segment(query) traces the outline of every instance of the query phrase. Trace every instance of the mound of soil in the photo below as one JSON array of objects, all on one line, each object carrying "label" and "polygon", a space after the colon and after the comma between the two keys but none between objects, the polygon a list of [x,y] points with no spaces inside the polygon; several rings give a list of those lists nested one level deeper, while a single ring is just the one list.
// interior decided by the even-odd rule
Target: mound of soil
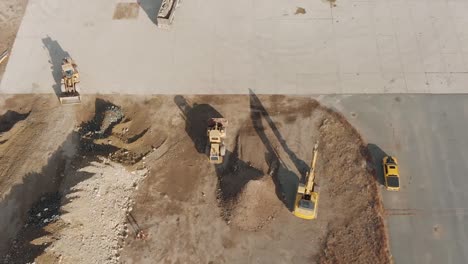
[{"label": "mound of soil", "polygon": [[237,200],[232,206],[230,220],[232,225],[243,230],[254,231],[260,230],[262,228],[269,222],[274,219],[277,214],[282,208],[283,204],[278,199],[274,191],[275,189],[275,185],[271,177],[266,176],[258,180],[249,181],[244,187]]},{"label": "mound of soil", "polygon": [[358,132],[339,114],[324,108],[324,118],[319,127],[321,142],[321,154],[318,170],[327,177],[320,178],[321,184],[326,187],[320,199],[333,201],[326,210],[321,210],[321,217],[331,218],[332,211],[340,213],[333,216],[334,220],[329,223],[328,230],[323,242],[323,249],[318,256],[319,263],[389,263],[388,241],[383,220],[383,207],[372,168],[370,156],[365,143]]},{"label": "mound of soil", "polygon": [[95,105],[95,112],[94,117],[90,120],[81,124],[79,129],[80,139],[80,148],[83,155],[92,156],[99,155],[107,157],[111,160],[126,165],[134,165],[143,159],[152,149],[150,146],[146,148],[138,148],[138,151],[134,150],[137,148],[130,149],[132,142],[139,146],[138,142],[148,131],[150,127],[141,127],[138,129],[133,128],[131,132],[129,131],[132,126],[132,121],[131,117],[126,117],[122,108],[102,99],[97,99]]},{"label": "mound of soil", "polygon": [[228,223],[241,230],[256,231],[261,229],[267,223],[272,220],[281,208],[282,204],[275,190],[278,189],[275,184],[277,168],[277,158],[271,155],[267,155],[268,151],[257,134],[254,126],[251,121],[247,121],[240,129],[236,138],[236,144],[234,152],[227,159],[224,170],[217,168],[219,177],[219,204],[222,210],[224,220]]},{"label": "mound of soil", "polygon": [[[253,96],[251,100],[251,119],[242,125],[238,131],[235,148],[219,178],[220,205],[225,221],[238,229],[258,232],[281,212],[292,209],[298,182],[304,181],[304,171],[308,170],[308,160],[300,160],[289,147],[293,138],[301,143],[294,147],[303,147],[306,152],[311,150],[315,140],[319,140],[319,158],[316,170],[316,183],[319,187],[320,197],[318,219],[309,224],[328,223],[321,236],[317,233],[321,247],[314,259],[321,263],[388,263],[389,257],[386,234],[382,214],[383,210],[366,145],[357,131],[341,115],[314,102],[306,104],[295,103],[298,109],[305,109],[302,118],[308,118],[308,122],[300,122],[291,118],[291,113],[274,107],[268,108],[263,106],[260,99]],[[281,127],[277,119],[282,119],[288,124],[288,128]],[[283,99],[277,98],[273,106],[284,104]],[[307,158],[312,158],[307,155],[301,154]]]},{"label": "mound of soil", "polygon": [[[152,137],[149,125],[140,121],[144,119],[145,111],[135,111],[135,105],[128,102],[121,107],[100,98],[89,103],[95,103],[94,109],[89,105],[63,107],[56,102],[56,98],[43,97],[30,99],[26,105],[22,102],[21,107],[11,107],[13,109],[0,116],[0,124],[4,130],[0,135],[7,142],[0,144],[0,152],[24,165],[26,173],[35,168],[30,164],[45,165],[37,170],[38,173],[29,173],[10,192],[5,192],[7,197],[0,201],[0,222],[6,223],[5,219],[12,222],[10,229],[18,227],[15,239],[5,246],[6,255],[1,254],[0,263],[118,263],[119,251],[127,234],[132,236],[140,230],[136,230],[133,223],[126,223],[133,204],[132,196],[139,183],[146,175],[147,171],[143,160],[146,154],[153,150],[153,146],[161,146],[165,139],[159,140],[159,133]],[[9,160],[0,160],[12,172],[22,173],[21,167]],[[85,116],[77,130],[73,118],[75,115]],[[10,187],[6,177],[0,177],[0,187]],[[13,105],[14,100],[5,101],[6,106]],[[35,141],[48,143],[46,146],[39,145]],[[31,109],[29,101],[34,102],[34,109]],[[39,156],[46,159],[37,161]],[[55,150],[53,153],[46,151]]]}]

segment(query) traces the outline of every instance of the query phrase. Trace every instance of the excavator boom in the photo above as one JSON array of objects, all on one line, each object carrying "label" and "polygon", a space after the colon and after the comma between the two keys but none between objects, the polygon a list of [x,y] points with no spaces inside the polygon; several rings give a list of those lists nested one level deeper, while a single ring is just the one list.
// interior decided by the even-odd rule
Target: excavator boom
[{"label": "excavator boom", "polygon": [[315,165],[317,160],[318,152],[318,143],[316,143],[313,150],[313,156],[308,176],[306,187],[306,192],[311,192],[313,191],[315,176]]},{"label": "excavator boom", "polygon": [[299,218],[308,219],[315,219],[317,216],[317,208],[319,195],[317,191],[314,191],[315,183],[315,168],[318,155],[318,143],[316,143],[313,150],[313,155],[310,169],[307,175],[306,184],[299,184],[297,192],[296,197],[293,214]]}]

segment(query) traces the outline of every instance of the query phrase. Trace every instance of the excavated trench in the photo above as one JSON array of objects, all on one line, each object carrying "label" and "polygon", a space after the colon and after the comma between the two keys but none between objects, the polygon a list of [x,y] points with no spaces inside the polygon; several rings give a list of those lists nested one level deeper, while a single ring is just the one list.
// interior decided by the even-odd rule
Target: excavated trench
[{"label": "excavated trench", "polygon": [[[23,179],[23,183],[15,185],[10,191],[0,202],[0,228],[5,229],[0,240],[0,263],[31,263],[49,247],[56,238],[47,236],[52,231],[57,231],[66,226],[61,219],[62,215],[68,213],[60,208],[72,201],[63,194],[73,193],[72,188],[94,175],[87,173],[78,173],[78,169],[86,167],[95,162],[102,163],[104,158],[130,167],[141,161],[152,149],[146,148],[139,151],[125,149],[125,145],[137,144],[150,128],[148,127],[134,133],[127,133],[131,121],[131,117],[126,117],[122,108],[104,100],[96,99],[94,116],[89,120],[82,123],[77,130],[72,132],[67,138],[50,157],[47,164],[39,172],[26,175]],[[8,111],[0,120],[2,132],[10,130],[20,121],[27,119],[30,113],[21,114],[16,112]],[[80,175],[73,179],[67,179],[67,187],[62,184],[68,175]]]},{"label": "excavated trench", "polygon": [[[35,257],[41,253],[48,245],[47,241],[37,245],[33,241],[47,233],[44,228],[50,223],[54,223],[59,220],[61,212],[60,211],[61,195],[59,191],[65,172],[71,165],[74,154],[73,148],[74,134],[68,136],[66,141],[50,157],[47,164],[38,172],[32,172],[23,177],[23,182],[13,186],[0,203],[0,215],[2,216],[0,220],[0,228],[8,228],[5,233],[1,232],[6,235],[1,242],[2,246],[1,252],[8,252],[0,259],[1,263],[26,263],[33,262]],[[8,239],[13,239],[8,247]]]}]

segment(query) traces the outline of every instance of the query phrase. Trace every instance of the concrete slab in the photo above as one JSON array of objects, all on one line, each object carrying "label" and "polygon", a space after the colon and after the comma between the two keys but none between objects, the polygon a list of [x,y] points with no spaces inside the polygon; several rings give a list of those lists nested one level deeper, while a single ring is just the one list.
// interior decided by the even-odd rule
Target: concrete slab
[{"label": "concrete slab", "polygon": [[408,92],[411,93],[428,93],[430,92],[429,83],[427,79],[427,77],[425,73],[405,73],[406,84]]},{"label": "concrete slab", "polygon": [[[243,0],[239,1],[215,0],[201,0],[183,1],[177,11],[173,25],[167,30],[159,29],[155,23],[159,1],[140,0],[136,11],[135,1],[105,0],[101,1],[37,0],[30,1],[11,54],[10,60],[0,86],[0,93],[53,93],[57,86],[61,56],[68,54],[73,57],[80,67],[83,93],[164,94],[184,93],[205,94],[246,94],[249,88],[259,93],[309,94],[370,93],[467,93],[468,87],[463,85],[468,69],[468,3],[464,1],[413,0],[407,1],[338,1],[335,8],[325,1]],[[131,10],[117,10],[127,15],[116,15],[116,9],[121,8],[123,2],[134,3]]]},{"label": "concrete slab", "polygon": [[[382,191],[385,208],[388,214],[386,218],[389,229],[391,250],[395,263],[468,263],[468,192],[468,178],[466,177],[468,153],[468,127],[465,121],[468,117],[468,95],[364,95],[342,96],[320,96],[321,102],[341,111],[363,136],[367,142],[379,148],[381,153],[395,156],[399,159],[401,176],[401,192]],[[414,80],[423,76],[412,76]]]}]

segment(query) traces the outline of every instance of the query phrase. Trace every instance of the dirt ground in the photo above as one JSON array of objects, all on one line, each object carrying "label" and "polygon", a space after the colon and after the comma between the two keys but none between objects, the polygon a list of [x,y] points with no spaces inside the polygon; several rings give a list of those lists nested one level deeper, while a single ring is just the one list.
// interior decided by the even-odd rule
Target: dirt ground
[{"label": "dirt ground", "polygon": [[[0,245],[3,263],[207,263],[390,263],[381,202],[372,164],[365,144],[358,133],[338,114],[326,109],[310,98],[279,96],[251,96],[118,96],[84,97],[81,106],[61,107],[54,96],[14,96],[0,100],[0,230],[2,234]],[[312,147],[319,140],[317,179],[320,190],[318,220],[306,221],[293,217],[291,210],[297,185],[304,177],[312,157]],[[206,120],[211,117],[223,117],[229,119],[226,160],[222,165],[211,165],[204,152],[206,141]]]},{"label": "dirt ground", "polygon": [[[0,3],[0,53],[1,53],[7,49],[11,50],[23,16],[25,12],[28,0],[2,0]],[[4,73],[8,60],[6,58],[0,65],[0,82]]]}]

